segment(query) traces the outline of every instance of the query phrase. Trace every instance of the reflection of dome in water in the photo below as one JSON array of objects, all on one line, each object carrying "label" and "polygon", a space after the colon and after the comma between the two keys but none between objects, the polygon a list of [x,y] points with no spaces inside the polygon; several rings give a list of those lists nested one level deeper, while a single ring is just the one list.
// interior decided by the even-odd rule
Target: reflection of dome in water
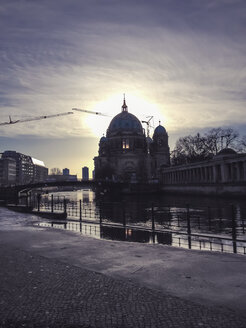
[{"label": "reflection of dome in water", "polygon": [[122,112],[115,116],[110,123],[110,124],[107,131],[107,137],[123,133],[128,133],[132,134],[143,135],[143,129],[141,124],[137,117],[127,111],[127,107],[124,99],[124,103],[122,107]]}]

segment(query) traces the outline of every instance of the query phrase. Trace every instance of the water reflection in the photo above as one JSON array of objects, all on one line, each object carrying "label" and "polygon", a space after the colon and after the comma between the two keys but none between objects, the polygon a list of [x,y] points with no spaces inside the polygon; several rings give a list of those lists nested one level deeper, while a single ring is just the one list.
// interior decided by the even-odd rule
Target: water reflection
[{"label": "water reflection", "polygon": [[[245,228],[246,208],[242,200],[227,200],[219,198],[194,197],[155,195],[146,195],[124,196],[120,198],[113,196],[98,197],[92,190],[79,190],[74,192],[62,192],[54,193],[53,200],[53,211],[58,212],[64,211],[64,204],[60,201],[66,198],[66,209],[69,219],[82,222],[68,222],[58,227],[78,232],[98,238],[135,242],[156,243],[187,248],[234,252],[245,254]],[[43,200],[41,210],[49,211],[51,195],[47,195]],[[56,223],[52,223],[54,228]]]}]

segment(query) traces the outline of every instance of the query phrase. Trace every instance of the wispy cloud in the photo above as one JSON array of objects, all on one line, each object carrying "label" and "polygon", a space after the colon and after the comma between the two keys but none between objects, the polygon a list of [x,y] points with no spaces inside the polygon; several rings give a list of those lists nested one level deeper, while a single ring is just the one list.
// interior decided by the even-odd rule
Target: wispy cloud
[{"label": "wispy cloud", "polygon": [[[246,6],[244,1],[214,0],[204,2],[190,1],[100,1],[23,1],[2,1],[0,8],[1,47],[0,52],[1,71],[0,119],[5,120],[8,115],[41,115],[70,110],[74,106],[79,107],[81,103],[91,108],[98,102],[111,95],[127,90],[138,93],[158,106],[166,119],[167,129],[174,133],[190,128],[203,128],[213,126],[246,122],[245,114],[246,61],[245,30]],[[29,133],[46,136],[90,135],[82,119],[79,125],[77,117],[44,123],[29,123],[24,131],[20,125],[11,130],[7,127],[1,131],[2,135]]]}]

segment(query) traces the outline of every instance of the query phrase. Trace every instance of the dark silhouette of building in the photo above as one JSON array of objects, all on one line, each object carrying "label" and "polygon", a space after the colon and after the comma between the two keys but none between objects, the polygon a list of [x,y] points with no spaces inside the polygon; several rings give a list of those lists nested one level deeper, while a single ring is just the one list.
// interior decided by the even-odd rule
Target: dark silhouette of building
[{"label": "dark silhouette of building", "polygon": [[111,179],[115,181],[146,182],[160,177],[160,170],[162,166],[169,166],[170,162],[170,153],[168,143],[168,135],[164,127],[160,125],[156,128],[153,135],[153,139],[146,135],[141,123],[137,117],[128,112],[128,108],[124,99],[121,112],[112,119],[107,130],[106,137],[104,136],[100,139],[99,146],[99,152],[98,156],[94,158],[95,170],[95,179]]},{"label": "dark silhouette of building", "polygon": [[83,167],[82,170],[82,180],[89,180],[89,168],[87,167]]},{"label": "dark silhouette of building", "polygon": [[70,172],[68,168],[64,168],[63,171],[63,175],[67,176],[71,173]]}]

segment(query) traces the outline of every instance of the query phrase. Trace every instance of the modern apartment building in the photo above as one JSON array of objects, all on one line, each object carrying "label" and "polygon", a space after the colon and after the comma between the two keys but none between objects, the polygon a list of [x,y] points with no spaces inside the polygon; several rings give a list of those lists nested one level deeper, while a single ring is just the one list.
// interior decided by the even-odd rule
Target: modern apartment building
[{"label": "modern apartment building", "polygon": [[16,162],[14,159],[10,158],[2,158],[1,156],[0,161],[0,185],[8,185],[15,184],[16,180]]},{"label": "modern apartment building", "polygon": [[7,184],[15,183],[18,184],[24,184],[42,181],[46,181],[45,180],[48,174],[48,168],[46,168],[44,162],[27,155],[13,151],[6,151],[2,153],[0,171],[1,169],[0,175],[2,178],[3,183],[7,181],[6,185]]}]

